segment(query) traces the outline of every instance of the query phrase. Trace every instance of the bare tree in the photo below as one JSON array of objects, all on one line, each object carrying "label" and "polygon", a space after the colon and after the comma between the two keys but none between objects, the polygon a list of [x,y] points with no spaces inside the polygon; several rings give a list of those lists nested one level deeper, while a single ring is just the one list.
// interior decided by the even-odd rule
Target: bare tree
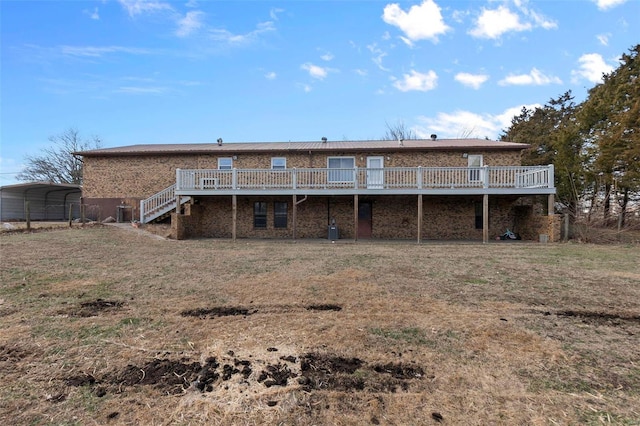
[{"label": "bare tree", "polygon": [[82,184],[82,161],[74,153],[87,150],[100,148],[101,144],[101,140],[96,135],[87,140],[81,138],[78,130],[74,128],[70,128],[65,131],[57,135],[48,137],[53,146],[42,149],[41,154],[37,155],[29,155],[25,157],[27,165],[17,176],[18,180],[25,181],[78,184]]},{"label": "bare tree", "polygon": [[382,139],[385,140],[405,140],[418,139],[416,133],[412,130],[407,128],[405,124],[402,120],[398,120],[393,126],[387,122],[385,122],[387,129]]}]

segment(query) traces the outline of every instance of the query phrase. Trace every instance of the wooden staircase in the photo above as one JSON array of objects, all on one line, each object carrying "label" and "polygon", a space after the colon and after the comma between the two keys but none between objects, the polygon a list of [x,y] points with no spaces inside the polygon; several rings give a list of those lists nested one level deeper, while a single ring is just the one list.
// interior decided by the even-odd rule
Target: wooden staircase
[{"label": "wooden staircase", "polygon": [[[177,203],[175,192],[175,184],[168,187],[146,199],[140,202],[140,223],[148,223],[154,221],[161,220],[169,216],[176,209]],[[190,201],[191,197],[181,197],[181,205],[182,205]]]}]

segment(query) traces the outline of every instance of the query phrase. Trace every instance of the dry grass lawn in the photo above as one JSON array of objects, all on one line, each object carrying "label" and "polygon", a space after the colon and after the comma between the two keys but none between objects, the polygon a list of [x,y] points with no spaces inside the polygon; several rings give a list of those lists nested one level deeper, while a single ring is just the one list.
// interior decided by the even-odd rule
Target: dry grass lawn
[{"label": "dry grass lawn", "polygon": [[114,227],[95,226],[30,233],[0,234],[0,418],[4,424],[248,424],[521,425],[640,424],[640,252],[639,247],[495,242],[488,244],[343,243],[274,241],[162,240]]}]

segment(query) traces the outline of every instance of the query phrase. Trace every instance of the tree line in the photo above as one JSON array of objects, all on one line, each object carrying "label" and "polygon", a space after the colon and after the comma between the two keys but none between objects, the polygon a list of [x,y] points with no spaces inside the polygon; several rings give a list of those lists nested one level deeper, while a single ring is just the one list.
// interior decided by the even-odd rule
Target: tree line
[{"label": "tree line", "polygon": [[640,70],[640,43],[621,56],[619,67],[609,74],[604,74],[602,82],[589,90],[587,98],[582,103],[575,103],[572,93],[568,91],[538,108],[532,109],[523,108],[518,116],[513,117],[510,127],[501,133],[500,140],[525,143],[532,145],[523,156],[523,165],[554,164],[557,198],[563,210],[573,218],[590,220],[597,217],[607,221],[612,220],[614,205],[623,226],[631,205],[637,206],[640,201]]}]

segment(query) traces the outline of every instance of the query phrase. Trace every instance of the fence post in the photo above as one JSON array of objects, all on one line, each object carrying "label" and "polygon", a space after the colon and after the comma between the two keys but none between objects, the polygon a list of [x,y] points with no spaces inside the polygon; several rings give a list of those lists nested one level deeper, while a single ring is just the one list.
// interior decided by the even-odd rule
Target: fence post
[{"label": "fence post", "polygon": [[31,229],[30,210],[30,201],[26,201],[25,203],[25,207],[26,223],[27,230],[29,230]]},{"label": "fence post", "polygon": [[71,227],[72,227],[72,221],[73,217],[72,204],[70,209],[69,209],[68,226]]}]

